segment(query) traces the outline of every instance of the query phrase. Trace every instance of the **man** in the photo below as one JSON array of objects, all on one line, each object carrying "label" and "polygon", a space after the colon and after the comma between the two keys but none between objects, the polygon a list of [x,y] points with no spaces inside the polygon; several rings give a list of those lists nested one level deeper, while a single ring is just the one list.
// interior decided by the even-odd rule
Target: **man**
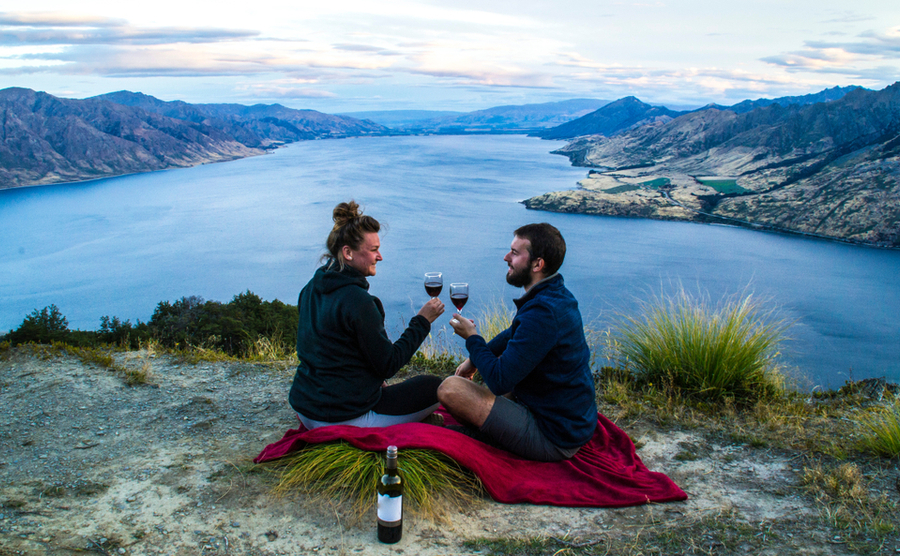
[{"label": "man", "polygon": [[[477,333],[474,323],[457,313],[450,322],[455,332],[465,340],[469,356],[457,369],[455,375],[444,380],[438,391],[438,399],[457,420],[467,426],[463,432],[526,458],[541,461],[557,461],[570,458],[592,437],[598,419],[589,350],[584,336],[582,319],[575,298],[564,286],[563,277],[557,272],[564,260],[566,245],[561,233],[549,223],[526,225],[516,230],[509,253],[503,258],[509,267],[506,279],[510,285],[525,288],[525,294],[515,301],[517,311],[511,326],[488,343]],[[476,371],[482,375],[485,387],[470,381]]]}]

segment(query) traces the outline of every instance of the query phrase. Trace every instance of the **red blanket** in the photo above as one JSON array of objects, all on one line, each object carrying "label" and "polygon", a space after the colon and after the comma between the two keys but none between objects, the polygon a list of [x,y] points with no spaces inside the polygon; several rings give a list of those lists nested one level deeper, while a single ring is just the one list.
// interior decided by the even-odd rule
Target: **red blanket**
[{"label": "red blanket", "polygon": [[417,448],[437,450],[447,455],[477,475],[493,499],[502,503],[524,503],[579,507],[622,507],[654,502],[684,501],[688,496],[666,475],[648,470],[636,453],[631,438],[613,423],[598,412],[598,427],[592,439],[570,460],[551,463],[529,461],[478,441],[456,431],[420,423],[412,423],[380,428],[363,428],[340,425],[324,427],[309,431],[302,427],[288,431],[281,440],[267,446],[254,461],[258,463],[284,456],[309,444],[343,440],[362,450],[383,451],[390,445],[397,445],[402,455],[403,448]]}]

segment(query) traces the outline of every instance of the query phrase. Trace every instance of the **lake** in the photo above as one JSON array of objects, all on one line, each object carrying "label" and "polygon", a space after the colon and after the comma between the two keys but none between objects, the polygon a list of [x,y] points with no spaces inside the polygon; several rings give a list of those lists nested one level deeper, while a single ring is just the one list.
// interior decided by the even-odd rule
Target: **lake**
[{"label": "lake", "polygon": [[369,290],[384,300],[392,337],[426,300],[422,274],[434,270],[444,272],[444,302],[452,280],[470,282],[470,300],[464,312],[472,316],[490,305],[522,294],[504,283],[506,266],[502,259],[518,225],[546,220],[559,228],[568,242],[568,255],[561,271],[581,305],[587,324],[602,331],[620,315],[635,315],[642,301],[683,288],[717,302],[726,296],[751,293],[793,323],[784,356],[804,388],[840,386],[845,380],[884,376],[900,382],[900,253],[724,226],[527,211],[519,201],[543,192],[574,188],[587,169],[571,167],[566,158],[548,153],[563,144],[519,136],[476,135],[364,138],[300,142],[261,156],[231,162],[71,184],[0,191],[0,331],[16,328],[31,311],[56,303],[73,328],[97,329],[103,315],[147,322],[158,302],[194,295],[223,302],[244,291],[292,303],[317,266],[331,223],[333,205],[353,197],[388,228],[382,234],[383,257]]}]

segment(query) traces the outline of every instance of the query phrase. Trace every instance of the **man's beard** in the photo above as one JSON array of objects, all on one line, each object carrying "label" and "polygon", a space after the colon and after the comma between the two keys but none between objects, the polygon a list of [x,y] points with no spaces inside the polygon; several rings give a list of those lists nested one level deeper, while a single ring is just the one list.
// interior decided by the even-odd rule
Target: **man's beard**
[{"label": "man's beard", "polygon": [[530,267],[526,267],[519,270],[512,269],[512,272],[507,274],[506,279],[507,283],[515,287],[526,287],[531,281]]}]

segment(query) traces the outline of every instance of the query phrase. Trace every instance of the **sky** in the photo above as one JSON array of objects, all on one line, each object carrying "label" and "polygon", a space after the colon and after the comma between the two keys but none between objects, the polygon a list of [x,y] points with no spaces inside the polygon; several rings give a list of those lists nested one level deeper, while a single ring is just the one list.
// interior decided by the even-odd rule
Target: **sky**
[{"label": "sky", "polygon": [[275,0],[253,2],[78,0],[0,0],[0,87],[25,87],[68,98],[83,98],[120,90],[141,92],[163,99],[198,103],[278,104],[333,113],[378,110],[441,110],[470,111],[502,105],[539,103],[581,98],[612,100],[632,95],[645,102],[679,108],[812,93],[829,87],[856,85],[878,90],[900,80],[900,2],[889,0],[793,0],[733,2],[568,0],[564,2],[521,0]]}]

